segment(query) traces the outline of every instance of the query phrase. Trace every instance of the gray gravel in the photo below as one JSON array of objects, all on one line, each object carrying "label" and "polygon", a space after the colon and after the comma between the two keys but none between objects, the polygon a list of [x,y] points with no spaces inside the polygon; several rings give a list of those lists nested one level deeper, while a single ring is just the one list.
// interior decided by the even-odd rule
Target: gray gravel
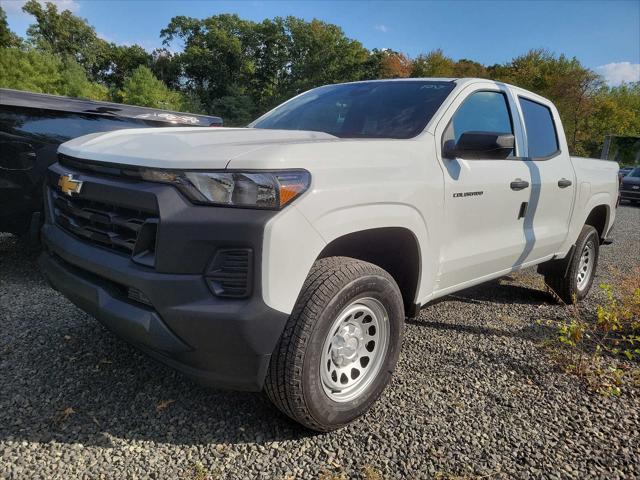
[{"label": "gray gravel", "polygon": [[[618,398],[607,398],[589,391],[580,380],[555,368],[539,344],[554,333],[535,321],[542,318],[559,318],[567,314],[543,290],[540,276],[525,272],[457,294],[423,309],[418,320],[409,322],[399,368],[390,387],[369,414],[344,430],[324,435],[309,434],[279,414],[261,394],[214,391],[200,387],[128,346],[48,287],[37,270],[36,255],[23,252],[12,236],[1,236],[0,245],[0,478],[207,478],[318,478],[324,471],[357,479],[366,464],[386,478],[640,478],[640,394],[633,390]],[[609,279],[611,266],[626,270],[640,263],[640,208],[621,206],[612,246],[603,249],[596,283]],[[603,296],[595,287],[585,306],[592,309]]]}]

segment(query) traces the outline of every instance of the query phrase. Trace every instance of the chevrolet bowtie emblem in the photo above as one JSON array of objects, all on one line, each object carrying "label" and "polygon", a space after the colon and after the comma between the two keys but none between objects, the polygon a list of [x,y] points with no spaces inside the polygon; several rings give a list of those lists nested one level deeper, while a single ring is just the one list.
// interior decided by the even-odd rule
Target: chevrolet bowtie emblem
[{"label": "chevrolet bowtie emblem", "polygon": [[62,192],[70,196],[74,194],[79,194],[81,190],[83,183],[82,181],[74,179],[72,174],[66,174],[59,177],[58,185]]}]

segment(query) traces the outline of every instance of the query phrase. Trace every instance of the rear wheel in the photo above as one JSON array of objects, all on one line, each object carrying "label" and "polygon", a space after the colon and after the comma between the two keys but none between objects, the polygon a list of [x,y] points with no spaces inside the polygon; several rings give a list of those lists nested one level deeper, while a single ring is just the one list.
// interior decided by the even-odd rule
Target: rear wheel
[{"label": "rear wheel", "polygon": [[272,357],[265,386],[266,393],[274,404],[283,412],[308,428],[319,431],[328,431],[341,427],[366,412],[379,396],[389,382],[398,357],[401,343],[404,315],[403,301],[397,284],[387,272],[373,264],[346,257],[328,257],[316,262],[307,278],[293,312]]},{"label": "rear wheel", "polygon": [[545,274],[545,282],[566,304],[581,300],[588,294],[594,279],[597,266],[599,251],[599,235],[593,226],[585,225],[582,230],[576,242],[573,252],[566,262],[560,263],[557,268],[552,269]]}]

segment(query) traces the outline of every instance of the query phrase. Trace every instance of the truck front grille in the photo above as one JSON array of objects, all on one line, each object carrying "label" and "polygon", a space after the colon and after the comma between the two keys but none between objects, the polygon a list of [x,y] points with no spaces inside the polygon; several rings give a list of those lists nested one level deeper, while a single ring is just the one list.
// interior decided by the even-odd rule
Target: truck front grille
[{"label": "truck front grille", "polygon": [[123,207],[101,201],[90,200],[77,197],[67,197],[56,191],[51,189],[52,202],[55,221],[60,227],[79,238],[114,251],[130,255],[138,262],[153,267],[153,257],[155,249],[155,240],[158,221],[157,214]]}]

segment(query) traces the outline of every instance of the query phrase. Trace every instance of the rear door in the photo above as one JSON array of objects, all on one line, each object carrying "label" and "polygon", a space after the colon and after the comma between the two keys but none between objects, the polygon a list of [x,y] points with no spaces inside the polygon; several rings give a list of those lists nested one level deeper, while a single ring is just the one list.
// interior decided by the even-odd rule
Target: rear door
[{"label": "rear door", "polygon": [[531,194],[524,222],[524,226],[527,231],[528,241],[521,255],[520,263],[538,260],[557,253],[567,236],[576,189],[575,173],[569,157],[569,153],[560,147],[567,144],[562,136],[563,132],[556,126],[561,124],[556,111],[550,103],[541,99],[535,99],[523,93],[517,96],[517,106],[521,114],[524,127],[526,161],[531,173]]},{"label": "rear door", "polygon": [[441,145],[446,141],[452,139],[458,140],[463,133],[473,131],[512,133],[516,138],[516,148],[507,159],[440,159],[444,172],[444,220],[441,226],[443,242],[440,255],[440,267],[437,290],[443,290],[463,284],[473,283],[498,272],[511,269],[519,263],[526,240],[521,209],[523,204],[529,200],[531,176],[526,162],[520,157],[523,149],[523,139],[522,130],[514,104],[515,99],[506,86],[491,82],[479,82],[469,86],[456,97],[436,128],[436,141],[439,145],[438,151],[441,158]]}]

